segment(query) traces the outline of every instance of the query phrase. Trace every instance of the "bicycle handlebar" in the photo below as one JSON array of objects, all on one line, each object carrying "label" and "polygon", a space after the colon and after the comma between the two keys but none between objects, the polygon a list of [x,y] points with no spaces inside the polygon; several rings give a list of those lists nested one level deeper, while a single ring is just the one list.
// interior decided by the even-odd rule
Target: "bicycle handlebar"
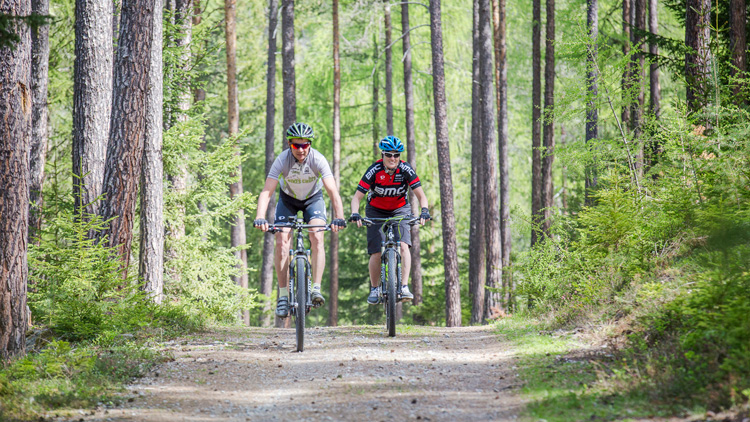
[{"label": "bicycle handlebar", "polygon": [[420,223],[420,218],[411,216],[403,216],[403,218],[396,217],[384,218],[372,218],[362,217],[362,221],[366,226],[370,226],[376,223],[382,222],[385,225],[383,226],[400,224],[403,220],[407,220],[407,224],[411,226],[416,225]]},{"label": "bicycle handlebar", "polygon": [[268,232],[273,233],[281,232],[283,228],[301,229],[322,228],[318,231],[331,231],[331,224],[302,224],[296,223],[277,223],[269,227]]}]

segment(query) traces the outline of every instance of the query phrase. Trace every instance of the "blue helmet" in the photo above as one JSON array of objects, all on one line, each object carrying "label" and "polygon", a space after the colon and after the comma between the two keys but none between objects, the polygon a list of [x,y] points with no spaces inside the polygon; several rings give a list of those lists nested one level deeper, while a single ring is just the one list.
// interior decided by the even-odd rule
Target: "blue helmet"
[{"label": "blue helmet", "polygon": [[379,143],[379,148],[383,151],[391,151],[404,152],[404,146],[401,140],[397,137],[389,135],[382,139]]}]

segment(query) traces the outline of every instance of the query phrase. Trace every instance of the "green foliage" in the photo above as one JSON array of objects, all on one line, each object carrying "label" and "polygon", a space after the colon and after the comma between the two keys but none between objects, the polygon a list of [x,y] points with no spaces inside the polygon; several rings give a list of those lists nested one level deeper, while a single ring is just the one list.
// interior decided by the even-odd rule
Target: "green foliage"
[{"label": "green foliage", "polygon": [[105,403],[117,402],[118,385],[137,376],[141,376],[163,358],[148,348],[131,343],[110,346],[102,349],[84,345],[75,346],[65,341],[52,341],[38,353],[31,353],[0,368],[0,419],[10,421],[36,420],[47,410],[67,407],[71,408],[92,407]]}]

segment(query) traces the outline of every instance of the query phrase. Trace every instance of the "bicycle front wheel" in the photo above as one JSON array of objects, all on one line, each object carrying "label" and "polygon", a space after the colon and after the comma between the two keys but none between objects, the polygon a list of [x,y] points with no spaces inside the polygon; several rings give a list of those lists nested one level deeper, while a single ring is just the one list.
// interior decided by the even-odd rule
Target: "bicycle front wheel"
[{"label": "bicycle front wheel", "polygon": [[306,269],[306,263],[304,258],[296,258],[295,262],[296,272],[295,276],[296,292],[296,300],[297,304],[296,311],[296,318],[295,322],[297,346],[297,351],[302,352],[304,348],[304,338],[307,296]]},{"label": "bicycle front wheel", "polygon": [[387,279],[386,280],[387,285],[386,310],[386,323],[389,337],[394,337],[396,334],[396,320],[397,284],[401,284],[397,278],[397,259],[395,250],[389,248],[386,252]]}]

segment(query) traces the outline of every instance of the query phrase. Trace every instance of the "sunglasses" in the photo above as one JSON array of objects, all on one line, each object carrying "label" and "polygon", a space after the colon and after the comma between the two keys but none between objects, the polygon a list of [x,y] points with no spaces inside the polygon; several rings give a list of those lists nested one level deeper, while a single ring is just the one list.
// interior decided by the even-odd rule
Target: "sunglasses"
[{"label": "sunglasses", "polygon": [[399,158],[401,154],[399,153],[393,153],[383,152],[383,155],[388,158]]},{"label": "sunglasses", "polygon": [[299,144],[291,142],[290,141],[290,146],[292,149],[299,150],[304,150],[311,146],[311,142],[307,142]]}]

